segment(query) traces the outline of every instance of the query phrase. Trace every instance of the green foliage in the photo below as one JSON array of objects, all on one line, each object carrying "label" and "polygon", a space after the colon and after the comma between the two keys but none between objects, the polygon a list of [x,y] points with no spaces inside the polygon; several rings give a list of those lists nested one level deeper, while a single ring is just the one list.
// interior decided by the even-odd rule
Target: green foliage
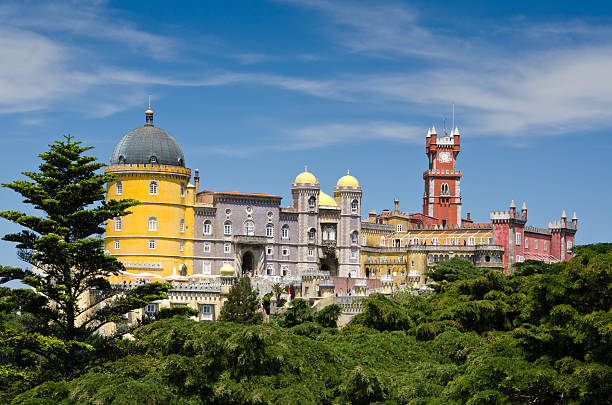
[{"label": "green foliage", "polygon": [[257,297],[257,290],[253,290],[250,281],[249,277],[244,276],[235,279],[234,284],[230,289],[227,299],[222,307],[219,320],[234,322],[250,325],[261,323],[263,319],[263,315],[260,310],[261,306]]},{"label": "green foliage", "polygon": [[472,280],[482,275],[485,271],[475,267],[471,261],[457,258],[453,258],[447,261],[443,261],[436,264],[432,272],[427,275],[435,281],[439,282],[443,281],[452,282],[463,280]]},{"label": "green foliage", "polygon": [[314,316],[311,309],[309,304],[307,300],[301,299],[294,299],[289,303],[289,307],[284,313],[281,322],[283,326],[290,328],[305,322],[310,322],[314,321]]},{"label": "green foliage", "polygon": [[338,319],[342,311],[342,307],[336,304],[332,304],[325,307],[319,311],[314,314],[314,318],[317,323],[324,327],[331,328],[336,328]]},{"label": "green foliage", "polygon": [[171,318],[175,316],[186,317],[197,316],[200,314],[197,310],[187,306],[182,305],[178,306],[163,308],[160,309],[157,315],[157,319],[166,319]]}]

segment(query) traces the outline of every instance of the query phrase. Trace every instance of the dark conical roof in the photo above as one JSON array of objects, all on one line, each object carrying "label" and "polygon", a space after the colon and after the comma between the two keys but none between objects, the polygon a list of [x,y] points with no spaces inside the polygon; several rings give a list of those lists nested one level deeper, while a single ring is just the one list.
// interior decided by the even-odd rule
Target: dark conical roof
[{"label": "dark conical roof", "polygon": [[165,131],[152,125],[152,117],[153,113],[147,110],[147,123],[143,126],[135,129],[125,134],[117,144],[114,150],[110,160],[111,165],[118,164],[148,164],[150,163],[164,165],[185,166],[183,151],[174,137]]}]

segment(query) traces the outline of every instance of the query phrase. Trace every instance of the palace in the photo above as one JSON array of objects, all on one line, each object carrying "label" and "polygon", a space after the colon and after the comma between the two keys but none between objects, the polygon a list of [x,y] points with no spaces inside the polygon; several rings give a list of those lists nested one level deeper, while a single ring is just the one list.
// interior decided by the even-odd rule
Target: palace
[{"label": "palace", "polygon": [[394,210],[368,211],[368,219],[362,219],[362,188],[357,179],[348,172],[338,180],[330,196],[325,193],[314,174],[305,169],[291,184],[292,205],[283,208],[279,195],[201,190],[198,169],[192,177],[179,144],[173,136],[153,124],[153,111],[149,108],[145,113],[145,125],[126,133],[117,144],[106,170],[117,178],[107,187],[107,199],[134,198],[141,204],[131,208],[132,214],[107,222],[104,248],[124,264],[126,272],[110,280],[123,286],[141,280],[164,280],[175,283],[168,305],[189,304],[201,310],[203,319],[215,319],[223,302],[223,286],[229,285],[234,274],[247,274],[255,278],[261,290],[270,289],[266,282],[280,282],[305,298],[317,299],[329,296],[364,295],[374,291],[388,292],[395,288],[419,288],[427,284],[427,271],[438,262],[458,257],[472,261],[475,265],[510,272],[514,263],[530,259],[552,262],[570,259],[577,226],[576,215],[568,222],[564,211],[560,220],[551,222],[546,229],[527,226],[527,209],[525,205],[518,212],[513,201],[508,211],[492,211],[489,222],[477,223],[472,221],[469,213],[462,219],[461,172],[456,164],[460,149],[460,133],[456,127],[449,136],[438,137],[434,127],[426,135],[427,170],[423,173],[424,187],[422,213],[400,212],[398,198],[394,202]]}]

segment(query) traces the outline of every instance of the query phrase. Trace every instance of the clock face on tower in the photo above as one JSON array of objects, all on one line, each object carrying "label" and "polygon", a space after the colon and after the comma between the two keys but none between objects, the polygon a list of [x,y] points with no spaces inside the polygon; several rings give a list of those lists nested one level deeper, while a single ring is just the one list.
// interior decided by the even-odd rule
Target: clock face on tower
[{"label": "clock face on tower", "polygon": [[438,153],[438,160],[442,163],[446,163],[451,162],[452,158],[451,153],[446,151],[443,151]]}]

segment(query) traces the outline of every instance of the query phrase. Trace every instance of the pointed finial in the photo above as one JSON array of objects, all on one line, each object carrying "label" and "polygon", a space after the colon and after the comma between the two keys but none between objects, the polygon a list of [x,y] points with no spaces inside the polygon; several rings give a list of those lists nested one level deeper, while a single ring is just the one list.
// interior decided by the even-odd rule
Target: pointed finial
[{"label": "pointed finial", "polygon": [[347,169],[347,175],[350,175],[350,171],[351,170]]},{"label": "pointed finial", "polygon": [[455,127],[454,132],[453,130],[453,135],[460,135],[458,128],[459,127]]},{"label": "pointed finial", "polygon": [[148,107],[146,111],[145,112],[145,126],[153,126],[153,117],[154,113],[151,109],[150,102],[150,95],[148,98]]},{"label": "pointed finial", "polygon": [[427,137],[430,137],[431,135],[431,128],[428,128],[427,135]]},{"label": "pointed finial", "polygon": [[527,210],[526,204],[527,203],[523,202],[522,209],[523,211]]},{"label": "pointed finial", "polygon": [[561,218],[563,219],[567,218],[565,210],[563,210]]},{"label": "pointed finial", "polygon": [[510,208],[516,208],[516,206],[514,200],[512,200],[510,206]]},{"label": "pointed finial", "polygon": [[306,172],[308,172],[308,167],[309,166],[305,165],[304,170]]},{"label": "pointed finial", "polygon": [[578,219],[576,215],[576,212],[574,212],[572,218],[572,220],[577,220]]},{"label": "pointed finial", "polygon": [[436,131],[435,126],[432,126],[431,134],[436,134]]}]

